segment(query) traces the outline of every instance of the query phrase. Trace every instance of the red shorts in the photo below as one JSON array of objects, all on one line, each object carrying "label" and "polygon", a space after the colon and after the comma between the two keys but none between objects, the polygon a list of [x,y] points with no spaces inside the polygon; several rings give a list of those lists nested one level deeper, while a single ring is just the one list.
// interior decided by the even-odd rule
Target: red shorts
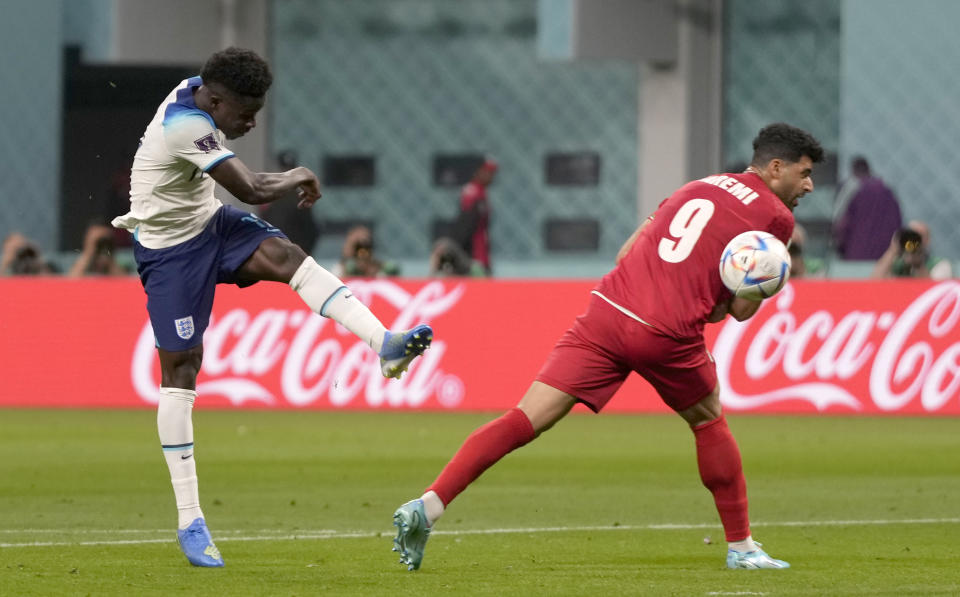
[{"label": "red shorts", "polygon": [[717,384],[715,364],[702,338],[681,340],[663,335],[653,328],[630,317],[593,293],[585,315],[581,315],[559,340],[535,379],[571,395],[596,412],[601,410],[620,387],[630,372],[635,371],[652,385],[666,404],[676,411],[687,409],[709,394]]}]

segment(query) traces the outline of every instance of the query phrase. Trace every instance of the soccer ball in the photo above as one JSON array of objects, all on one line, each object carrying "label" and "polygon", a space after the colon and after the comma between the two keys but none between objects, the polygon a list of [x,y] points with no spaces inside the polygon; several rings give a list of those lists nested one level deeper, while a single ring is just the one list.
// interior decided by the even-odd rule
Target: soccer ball
[{"label": "soccer ball", "polygon": [[761,231],[748,231],[737,236],[730,241],[723,251],[719,267],[720,276],[725,286],[738,297],[754,300],[759,300],[771,297],[781,290],[788,280],[791,264],[791,258],[784,244],[772,234]]}]

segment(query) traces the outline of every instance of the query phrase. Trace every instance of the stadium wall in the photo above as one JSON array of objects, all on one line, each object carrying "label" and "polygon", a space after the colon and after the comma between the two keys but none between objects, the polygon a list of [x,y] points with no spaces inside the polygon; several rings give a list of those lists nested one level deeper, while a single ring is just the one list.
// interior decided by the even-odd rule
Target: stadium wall
[{"label": "stadium wall", "polygon": [[59,213],[57,200],[59,183],[63,60],[61,46],[55,42],[61,38],[62,19],[60,2],[21,0],[7,0],[0,8],[0,86],[0,131],[0,198],[3,208],[0,212],[0,242],[12,231],[19,231],[46,247],[56,247]]},{"label": "stadium wall", "polygon": [[[197,407],[225,409],[503,410],[516,405],[558,337],[585,308],[593,281],[385,280],[351,280],[350,286],[390,328],[406,328],[421,320],[434,325],[434,345],[399,382],[382,379],[377,357],[345,329],[306,310],[296,295],[283,285],[263,283],[243,291],[226,285],[220,288],[211,323],[204,337],[205,358],[199,380]],[[868,415],[960,415],[960,280],[936,284],[924,281],[854,282],[795,281],[744,324],[731,320],[707,328],[708,345],[714,355],[727,412]],[[0,352],[5,368],[0,384],[0,406],[50,408],[150,408],[158,401],[159,367],[142,289],[136,279],[69,280],[51,279],[0,279]],[[605,412],[668,412],[647,384],[633,375]]]}]

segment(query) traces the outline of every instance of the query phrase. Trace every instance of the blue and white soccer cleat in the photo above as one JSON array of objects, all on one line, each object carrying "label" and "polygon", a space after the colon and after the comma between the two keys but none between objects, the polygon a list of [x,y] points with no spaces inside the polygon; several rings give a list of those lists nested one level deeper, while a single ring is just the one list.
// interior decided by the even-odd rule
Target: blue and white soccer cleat
[{"label": "blue and white soccer cleat", "polygon": [[379,354],[383,376],[389,378],[399,378],[408,367],[412,360],[423,353],[431,344],[433,337],[433,330],[429,325],[421,324],[411,329],[403,332],[385,332],[384,340]]},{"label": "blue and white soccer cleat", "polygon": [[400,563],[408,565],[408,571],[419,570],[423,557],[425,544],[431,532],[431,528],[428,524],[422,499],[416,499],[402,505],[395,511],[393,524],[398,527],[397,535],[394,541],[393,551],[400,552]]},{"label": "blue and white soccer cleat", "polygon": [[177,531],[178,542],[182,551],[192,565],[202,567],[223,567],[225,564],[218,549],[213,542],[203,518],[197,518],[185,529]]},{"label": "blue and white soccer cleat", "polygon": [[790,564],[784,561],[772,558],[763,550],[758,547],[761,545],[757,543],[758,549],[750,552],[740,552],[732,550],[728,550],[726,562],[727,568],[734,569],[781,569],[790,568]]}]

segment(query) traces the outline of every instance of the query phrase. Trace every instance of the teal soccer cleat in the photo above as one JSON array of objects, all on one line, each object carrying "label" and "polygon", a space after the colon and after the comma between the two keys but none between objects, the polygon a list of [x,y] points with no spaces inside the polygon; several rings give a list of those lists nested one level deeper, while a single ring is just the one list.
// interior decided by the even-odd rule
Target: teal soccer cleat
[{"label": "teal soccer cleat", "polygon": [[387,331],[379,354],[383,376],[389,378],[399,378],[408,367],[412,360],[423,353],[431,344],[433,337],[433,330],[429,325],[421,324],[409,330],[395,333]]},{"label": "teal soccer cleat", "polygon": [[177,531],[178,542],[182,551],[192,565],[202,567],[223,567],[225,564],[218,549],[213,542],[203,518],[197,518],[185,529]]},{"label": "teal soccer cleat", "polygon": [[758,549],[750,552],[740,552],[732,550],[728,550],[726,562],[727,568],[734,569],[781,569],[790,568],[790,564],[784,561],[772,558],[763,550],[758,548],[761,544],[757,543]]},{"label": "teal soccer cleat", "polygon": [[431,531],[426,518],[422,499],[417,499],[402,505],[395,511],[393,524],[398,527],[397,535],[394,541],[393,551],[400,551],[400,563],[408,565],[408,571],[419,570],[423,557],[424,548]]}]

